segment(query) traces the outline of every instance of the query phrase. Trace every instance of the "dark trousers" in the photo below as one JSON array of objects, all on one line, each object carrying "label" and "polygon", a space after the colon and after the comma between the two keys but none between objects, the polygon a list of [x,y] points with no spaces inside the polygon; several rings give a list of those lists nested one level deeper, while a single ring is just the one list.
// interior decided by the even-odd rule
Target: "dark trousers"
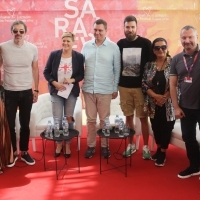
[{"label": "dark trousers", "polygon": [[28,89],[30,90],[18,91],[13,91],[5,90],[5,105],[7,118],[11,136],[11,140],[14,152],[17,150],[16,143],[15,121],[16,117],[17,108],[19,108],[19,112],[20,132],[20,150],[22,151],[26,151],[28,150],[28,146],[30,133],[29,122],[30,124],[30,114],[32,107],[33,100],[33,96],[32,89]]},{"label": "dark trousers", "polygon": [[154,119],[150,118],[152,128],[154,135],[155,140],[157,145],[161,145],[159,146],[163,149],[167,149],[171,138],[171,133],[174,127],[175,120],[173,121],[167,121],[166,116],[166,110],[165,106],[159,107],[160,106],[156,106]]},{"label": "dark trousers", "polygon": [[187,156],[190,162],[190,167],[195,168],[195,169],[199,168],[200,158],[199,144],[198,143],[196,139],[196,126],[198,122],[200,125],[200,109],[190,109],[182,108],[182,109],[186,116],[181,119],[181,125],[182,135],[183,141],[184,141],[186,146]]}]

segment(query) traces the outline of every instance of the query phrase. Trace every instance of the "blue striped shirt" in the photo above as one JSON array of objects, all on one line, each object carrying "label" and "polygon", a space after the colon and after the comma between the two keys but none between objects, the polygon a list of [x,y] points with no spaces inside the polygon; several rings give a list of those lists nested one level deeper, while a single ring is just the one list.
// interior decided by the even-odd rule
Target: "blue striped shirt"
[{"label": "blue striped shirt", "polygon": [[82,53],[85,59],[85,65],[84,80],[82,88],[83,91],[88,93],[111,94],[118,91],[118,86],[120,71],[120,66],[121,62],[120,57],[120,53],[118,45],[106,38],[102,45],[98,46],[96,44],[94,39],[87,42],[84,45],[81,53]]}]

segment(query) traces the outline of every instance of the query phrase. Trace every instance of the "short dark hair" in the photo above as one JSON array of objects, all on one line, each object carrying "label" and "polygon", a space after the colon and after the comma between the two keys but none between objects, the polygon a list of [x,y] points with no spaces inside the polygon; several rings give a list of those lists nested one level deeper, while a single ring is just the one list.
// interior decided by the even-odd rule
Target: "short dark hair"
[{"label": "short dark hair", "polygon": [[11,26],[11,33],[12,31],[14,26],[17,25],[22,24],[24,26],[25,32],[26,33],[27,32],[27,28],[26,24],[22,21],[21,20],[17,20],[13,22]]},{"label": "short dark hair", "polygon": [[128,22],[135,21],[137,26],[137,21],[136,17],[132,16],[134,15],[130,15],[126,17],[125,16],[124,22],[124,26],[126,22]]},{"label": "short dark hair", "polygon": [[197,32],[196,28],[194,28],[194,27],[190,25],[188,25],[184,26],[181,30],[182,33],[183,30],[187,30],[192,29]]},{"label": "short dark hair", "polygon": [[107,30],[107,22],[106,21],[102,19],[99,19],[95,21],[94,24],[99,24],[97,25],[102,24],[103,24],[105,29]]},{"label": "short dark hair", "polygon": [[[166,39],[165,39],[161,37],[157,38],[152,42],[151,50],[152,48],[152,52],[151,55],[152,53],[151,57],[151,61],[155,61],[157,57],[156,56],[153,51],[154,47],[155,47],[155,43],[160,41],[164,41],[166,44],[167,46],[167,42]],[[167,49],[167,55],[165,56],[170,57],[172,56],[169,55],[169,51]]]}]

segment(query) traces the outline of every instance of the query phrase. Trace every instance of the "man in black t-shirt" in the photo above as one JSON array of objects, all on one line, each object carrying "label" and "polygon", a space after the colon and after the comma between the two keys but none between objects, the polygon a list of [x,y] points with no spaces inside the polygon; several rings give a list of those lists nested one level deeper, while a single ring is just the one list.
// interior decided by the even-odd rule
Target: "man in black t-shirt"
[{"label": "man in black t-shirt", "polygon": [[[136,109],[136,117],[140,118],[144,144],[143,149],[143,159],[150,159],[151,157],[148,145],[149,132],[147,116],[143,110],[144,99],[141,87],[143,74],[145,65],[149,60],[151,52],[151,42],[147,39],[136,35],[137,27],[137,20],[134,16],[130,15],[125,18],[124,23],[124,33],[126,38],[119,40],[117,43],[120,49],[121,55],[121,70],[119,84],[120,102],[121,108],[123,112],[126,117],[126,125],[129,125],[130,128],[134,129],[133,119],[134,117],[134,112]],[[127,148],[123,155],[127,157],[131,156],[136,150],[135,144],[133,142],[133,137],[131,137]]]}]

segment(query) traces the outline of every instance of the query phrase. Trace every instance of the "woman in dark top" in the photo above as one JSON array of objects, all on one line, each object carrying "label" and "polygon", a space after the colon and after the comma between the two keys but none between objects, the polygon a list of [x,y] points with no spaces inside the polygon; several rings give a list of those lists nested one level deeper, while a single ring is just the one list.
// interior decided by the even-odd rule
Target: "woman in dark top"
[{"label": "woman in dark top", "polygon": [[[12,167],[14,162],[13,159],[13,152],[11,142],[10,133],[8,123],[7,121],[5,108],[4,103],[4,90],[2,86],[0,85],[0,174],[4,173],[3,172],[3,168],[8,167]],[[1,71],[0,73],[0,83],[1,85]]]},{"label": "woman in dark top", "polygon": [[156,38],[152,44],[152,61],[147,63],[146,62],[142,83],[142,89],[145,96],[145,100],[144,109],[148,114],[150,118],[152,128],[157,146],[157,150],[155,154],[151,158],[155,163],[156,166],[164,166],[166,159],[166,151],[170,142],[171,134],[175,122],[175,118],[174,109],[172,105],[172,101],[170,97],[169,88],[169,80],[170,64],[171,58],[168,51],[167,46],[167,41],[163,38]]},{"label": "woman in dark top", "polygon": [[[72,49],[75,39],[75,35],[70,32],[64,32],[62,36],[62,49],[51,52],[49,57],[45,68],[43,73],[46,80],[48,81],[49,91],[51,95],[52,107],[54,122],[56,117],[61,128],[62,125],[63,113],[66,118],[69,124],[69,128],[72,129],[74,120],[73,117],[74,110],[77,98],[80,92],[79,82],[83,80],[84,76],[84,59],[82,54],[73,50]],[[69,158],[71,154],[70,145],[70,140],[66,140],[66,148],[64,152],[65,157]],[[62,142],[57,141],[57,146],[55,154],[55,157],[58,157],[60,155],[62,148]],[[63,96],[61,91],[70,91],[68,96]],[[70,84],[72,87],[71,89]]]}]

